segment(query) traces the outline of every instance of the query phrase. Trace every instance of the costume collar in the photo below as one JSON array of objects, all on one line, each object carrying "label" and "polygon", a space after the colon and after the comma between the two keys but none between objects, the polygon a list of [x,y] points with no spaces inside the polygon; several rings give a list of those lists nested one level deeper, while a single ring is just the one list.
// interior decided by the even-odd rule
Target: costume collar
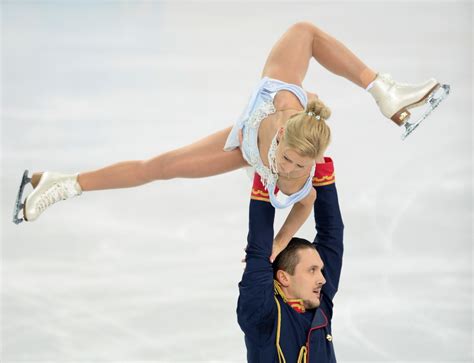
[{"label": "costume collar", "polygon": [[[283,301],[287,304],[297,312],[299,313],[303,313],[306,311],[302,299],[288,299],[284,293],[278,281],[274,280],[274,295],[280,295]],[[311,329],[318,329],[328,325],[328,319],[326,315],[320,306],[319,308],[316,308],[314,316],[311,325]]]},{"label": "costume collar", "polygon": [[303,313],[306,311],[303,303],[303,299],[288,299],[284,293],[278,281],[274,280],[274,291],[275,295],[280,295],[285,303],[292,307],[295,311],[299,313]]}]

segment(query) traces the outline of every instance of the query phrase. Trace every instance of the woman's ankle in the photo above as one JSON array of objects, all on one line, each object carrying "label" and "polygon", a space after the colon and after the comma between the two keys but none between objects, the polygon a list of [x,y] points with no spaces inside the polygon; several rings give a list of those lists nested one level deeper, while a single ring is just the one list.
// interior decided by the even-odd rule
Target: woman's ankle
[{"label": "woman's ankle", "polygon": [[362,87],[367,90],[368,86],[374,81],[377,75],[377,73],[372,70],[373,69],[367,68],[363,70],[359,76],[359,78],[361,82]]}]

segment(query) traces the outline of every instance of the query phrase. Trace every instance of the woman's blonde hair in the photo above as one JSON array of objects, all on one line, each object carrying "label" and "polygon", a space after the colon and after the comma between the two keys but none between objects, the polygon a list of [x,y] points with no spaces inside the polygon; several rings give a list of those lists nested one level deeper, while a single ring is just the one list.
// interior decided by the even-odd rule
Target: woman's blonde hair
[{"label": "woman's blonde hair", "polygon": [[323,155],[331,140],[331,133],[326,121],[331,116],[331,110],[320,100],[317,98],[309,101],[305,111],[300,112],[290,117],[285,126],[285,131],[283,140],[287,146],[293,149],[302,156],[309,157],[315,159]]}]

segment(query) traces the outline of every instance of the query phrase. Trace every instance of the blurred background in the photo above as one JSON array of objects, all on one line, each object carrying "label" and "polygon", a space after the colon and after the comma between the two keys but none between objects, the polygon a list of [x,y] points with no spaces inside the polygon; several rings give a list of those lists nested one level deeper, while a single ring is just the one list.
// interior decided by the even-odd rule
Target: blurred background
[{"label": "blurred background", "polygon": [[[340,288],[334,302],[333,335],[338,362],[472,362],[472,48],[472,1],[411,2],[339,1],[258,1],[1,1],[1,240],[1,362],[246,362],[246,350],[235,312],[247,231],[250,182],[243,170],[206,179],[159,181],[138,188],[91,192],[52,207],[34,223],[13,224],[10,219],[23,170],[73,172],[90,170],[123,160],[144,159],[191,142],[230,125],[238,118],[260,76],[267,56],[275,42],[295,21],[310,21],[343,42],[373,69],[390,74],[400,82],[417,83],[433,77],[452,86],[452,93],[406,141],[400,140],[401,129],[382,116],[368,92],[327,71],[313,60],[303,87],[317,94],[332,110],[333,141],[327,153],[335,161],[337,186],[345,227],[345,256]],[[297,235],[309,239],[314,238],[314,222],[311,217]],[[289,210],[278,211],[276,229],[281,225]]]}]

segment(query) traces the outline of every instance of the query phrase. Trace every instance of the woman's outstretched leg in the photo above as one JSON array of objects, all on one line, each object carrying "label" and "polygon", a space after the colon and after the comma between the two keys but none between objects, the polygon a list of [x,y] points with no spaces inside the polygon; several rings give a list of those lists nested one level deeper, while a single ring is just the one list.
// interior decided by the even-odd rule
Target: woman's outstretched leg
[{"label": "woman's outstretched leg", "polygon": [[[25,220],[31,221],[35,220],[51,205],[59,201],[80,195],[83,191],[135,187],[156,180],[170,179],[179,177],[186,178],[200,178],[225,173],[247,165],[239,149],[228,151],[223,150],[226,140],[232,127],[229,127],[200,140],[190,145],[171,151],[162,154],[147,160],[136,160],[120,162],[97,170],[71,175],[49,172],[33,174],[31,180],[24,174],[16,204],[14,216],[14,222],[19,224],[22,220],[18,216],[19,210],[23,208],[23,216]],[[27,197],[25,202],[22,206],[20,202],[24,185],[30,181],[34,189]]]},{"label": "woman's outstretched leg", "polygon": [[198,178],[207,177],[224,173],[240,168],[247,164],[238,148],[232,151],[223,151],[224,145],[231,128],[229,127],[206,137],[190,145],[164,153],[146,160],[123,161],[100,169],[79,174],[78,181],[83,191],[134,187],[157,180],[163,180],[175,178]]},{"label": "woman's outstretched leg", "polygon": [[310,59],[313,58],[324,67],[333,73],[346,78],[361,87],[365,88],[375,79],[376,73],[366,65],[342,43],[330,35],[309,22],[298,22],[290,27],[277,42],[272,49],[269,55],[263,71],[263,75],[283,80],[283,81],[296,84],[301,85],[307,71]]},{"label": "woman's outstretched leg", "polygon": [[[359,86],[367,90],[373,97],[384,116],[389,118],[399,126],[405,125],[404,138],[412,132],[449,93],[449,85],[441,85],[433,77],[420,84],[402,84],[394,81],[390,75],[377,73],[366,65],[341,42],[309,22],[298,22],[289,28],[277,42],[272,49],[263,70],[263,76],[279,79],[286,82],[301,85],[307,71],[310,59],[313,58],[332,73],[344,77]],[[411,121],[409,109],[426,104],[430,105],[416,121]]]}]

